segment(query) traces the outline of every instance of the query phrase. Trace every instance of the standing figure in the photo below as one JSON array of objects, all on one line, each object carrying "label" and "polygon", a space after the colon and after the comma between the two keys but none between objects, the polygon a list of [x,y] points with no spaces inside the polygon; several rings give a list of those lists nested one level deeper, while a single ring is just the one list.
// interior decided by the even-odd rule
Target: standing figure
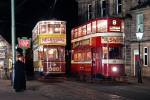
[{"label": "standing figure", "polygon": [[13,85],[16,92],[18,92],[22,91],[26,89],[26,85],[25,72],[25,66],[24,62],[23,57],[22,55],[17,55],[17,60],[14,67],[14,84]]}]

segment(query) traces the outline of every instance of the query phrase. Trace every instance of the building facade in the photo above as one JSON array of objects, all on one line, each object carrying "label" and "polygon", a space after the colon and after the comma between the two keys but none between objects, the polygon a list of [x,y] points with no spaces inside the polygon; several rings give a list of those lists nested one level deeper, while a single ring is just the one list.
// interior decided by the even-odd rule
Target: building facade
[{"label": "building facade", "polygon": [[[129,61],[130,59],[130,61],[129,65],[131,66],[130,69],[130,73],[132,76],[136,76],[136,68],[137,56],[139,56],[139,50],[140,52],[140,57],[142,61],[142,66],[141,64],[142,72],[142,76],[145,77],[150,77],[150,61],[149,57],[150,47],[150,23],[150,17],[149,19],[150,11],[150,1],[148,0],[131,0],[133,1],[130,5],[130,7],[128,11],[126,12],[125,25],[126,25],[125,27],[126,41],[128,42],[130,49],[130,56],[131,54]],[[138,32],[143,33],[143,36],[141,40],[140,41],[140,47],[139,49],[139,44],[136,35],[136,33],[140,33]],[[129,3],[125,4],[128,5]]]},{"label": "building facade", "polygon": [[11,71],[12,65],[11,55],[10,48],[11,50],[10,45],[0,34],[0,79],[8,79],[10,77],[9,72]]},{"label": "building facade", "polygon": [[124,25],[125,23],[124,31],[125,35],[124,40],[124,61],[125,65],[126,73],[128,76],[136,76],[136,58],[139,54],[138,52],[139,50],[138,45],[139,45],[136,37],[136,33],[140,31],[140,32],[144,33],[141,41],[140,52],[141,50],[140,55],[143,63],[142,66],[142,76],[150,76],[150,61],[149,57],[150,47],[150,29],[150,23],[149,25],[150,18],[148,17],[150,14],[150,1],[148,0],[76,0],[78,3],[78,23],[81,24],[82,24],[90,20],[98,18],[108,18],[106,17],[112,18],[116,17],[125,19],[124,20]]},{"label": "building facade", "polygon": [[115,17],[123,17],[125,13],[125,9],[122,8],[124,8],[123,1],[124,0],[76,0],[78,3],[78,21],[80,24],[92,19],[98,18]]}]

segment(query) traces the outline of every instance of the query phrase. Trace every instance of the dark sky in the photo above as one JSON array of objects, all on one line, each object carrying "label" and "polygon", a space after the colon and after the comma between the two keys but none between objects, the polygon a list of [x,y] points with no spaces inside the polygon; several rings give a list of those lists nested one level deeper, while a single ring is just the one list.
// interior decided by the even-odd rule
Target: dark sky
[{"label": "dark sky", "polygon": [[[41,20],[47,20],[51,19],[64,20],[67,22],[67,34],[70,34],[70,30],[76,23],[77,25],[77,3],[74,1],[76,0],[15,0],[15,15],[16,21],[15,19],[16,27],[16,38],[19,37],[29,37],[29,39],[32,35],[32,30],[36,23]],[[11,42],[11,0],[0,0],[0,33],[10,44]],[[69,37],[70,37],[70,35],[66,35]]]}]

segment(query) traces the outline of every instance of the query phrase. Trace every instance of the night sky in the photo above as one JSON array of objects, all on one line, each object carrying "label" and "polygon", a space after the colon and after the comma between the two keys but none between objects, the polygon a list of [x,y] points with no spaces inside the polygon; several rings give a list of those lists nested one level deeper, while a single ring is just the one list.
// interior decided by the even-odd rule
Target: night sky
[{"label": "night sky", "polygon": [[[67,37],[70,42],[70,34],[71,28],[75,26],[77,23],[77,2],[76,4],[75,0],[15,0],[15,12],[16,22],[15,20],[16,26],[16,38],[19,37],[26,37],[31,38],[32,34],[32,30],[38,21],[45,20],[55,19],[59,20],[63,20],[67,22]],[[0,0],[0,33],[11,45],[11,0]]]}]

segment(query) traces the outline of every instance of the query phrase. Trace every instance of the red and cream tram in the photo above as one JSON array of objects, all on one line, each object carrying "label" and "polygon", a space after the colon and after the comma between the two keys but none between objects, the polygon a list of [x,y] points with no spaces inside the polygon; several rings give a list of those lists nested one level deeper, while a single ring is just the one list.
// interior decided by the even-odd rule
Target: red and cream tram
[{"label": "red and cream tram", "polygon": [[64,21],[51,20],[48,20],[44,21],[39,21],[34,28],[32,32],[33,32],[32,36],[33,42],[33,52],[34,70],[36,74],[37,75],[41,76],[41,75],[46,77],[53,76],[60,76],[65,74],[65,54],[66,36],[66,22]]},{"label": "red and cream tram", "polygon": [[122,19],[118,18],[97,18],[99,19],[92,20],[83,25],[80,26],[72,29],[71,33],[72,35],[71,39],[72,38],[71,42],[72,46],[72,52],[71,71],[72,75],[77,75],[84,74],[85,77],[89,75],[93,77],[94,76],[98,77],[96,76],[110,77],[114,78],[119,77],[125,74],[124,62],[123,55],[123,38],[124,34],[123,32],[124,24]]}]

